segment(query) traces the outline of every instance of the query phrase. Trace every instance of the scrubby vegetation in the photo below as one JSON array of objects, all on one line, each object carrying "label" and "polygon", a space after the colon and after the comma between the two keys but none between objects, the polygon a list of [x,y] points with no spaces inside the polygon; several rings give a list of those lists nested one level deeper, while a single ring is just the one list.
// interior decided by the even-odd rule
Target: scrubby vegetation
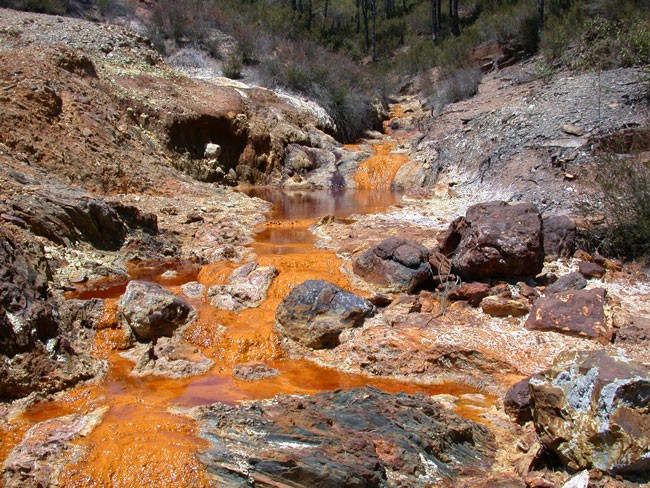
[{"label": "scrubby vegetation", "polygon": [[[646,0],[544,0],[544,17],[539,16],[539,0],[344,0],[153,0],[144,4],[133,0],[0,0],[0,6],[57,14],[89,12],[109,17],[135,11],[136,6],[146,6],[148,13],[144,17],[147,33],[158,50],[170,56],[179,48],[191,48],[221,58],[224,74],[235,79],[255,71],[262,82],[306,95],[325,106],[336,120],[342,140],[355,139],[364,129],[377,124],[374,106],[383,93],[393,92],[415,75],[420,80],[417,86],[428,96],[434,109],[476,94],[481,71],[542,51],[546,71],[566,67],[577,69],[609,68],[650,63],[650,3]],[[490,46],[502,51],[499,63],[490,63],[482,53]],[[223,36],[223,32],[236,42],[234,47],[225,49]]]},{"label": "scrubby vegetation", "polygon": [[631,258],[645,256],[650,258],[650,131],[646,130],[629,130],[606,138],[600,143],[596,177],[602,191],[605,216],[605,225],[595,231],[596,242],[603,253]]}]

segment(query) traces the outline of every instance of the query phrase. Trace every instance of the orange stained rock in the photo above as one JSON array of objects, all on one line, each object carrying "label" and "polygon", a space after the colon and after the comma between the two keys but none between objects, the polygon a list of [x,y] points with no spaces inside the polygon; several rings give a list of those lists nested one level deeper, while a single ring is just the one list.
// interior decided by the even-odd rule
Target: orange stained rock
[{"label": "orange stained rock", "polygon": [[357,188],[364,189],[376,189],[385,190],[390,189],[392,182],[400,168],[408,162],[408,156],[401,154],[391,153],[395,147],[395,143],[382,143],[373,146],[374,154],[364,162],[360,164],[354,177]]}]

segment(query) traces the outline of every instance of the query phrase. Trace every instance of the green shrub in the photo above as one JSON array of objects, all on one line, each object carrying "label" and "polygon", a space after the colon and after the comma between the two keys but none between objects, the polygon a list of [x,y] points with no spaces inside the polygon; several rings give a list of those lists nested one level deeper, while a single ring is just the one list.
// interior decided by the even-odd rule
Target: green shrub
[{"label": "green shrub", "polygon": [[481,78],[481,71],[476,67],[471,67],[457,68],[443,74],[441,78],[434,86],[428,101],[428,105],[434,110],[438,111],[448,104],[458,102],[474,96],[478,92],[478,88]]},{"label": "green shrub", "polygon": [[243,61],[235,54],[231,54],[223,65],[223,76],[233,79],[238,79],[242,77]]}]

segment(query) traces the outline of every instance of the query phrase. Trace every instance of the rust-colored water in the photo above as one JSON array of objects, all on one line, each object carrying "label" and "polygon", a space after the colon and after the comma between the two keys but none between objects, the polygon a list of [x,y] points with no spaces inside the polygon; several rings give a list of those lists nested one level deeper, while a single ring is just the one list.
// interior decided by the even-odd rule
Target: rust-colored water
[{"label": "rust-colored water", "polygon": [[[99,384],[82,386],[65,393],[56,402],[42,403],[31,408],[4,433],[0,449],[0,463],[20,440],[29,426],[44,420],[72,413],[86,413],[102,405],[109,408],[101,424],[86,437],[75,442],[81,453],[78,460],[66,466],[59,477],[59,485],[67,487],[208,486],[207,478],[196,455],[206,444],[196,435],[196,426],[192,420],[169,412],[170,407],[189,407],[209,404],[217,401],[233,404],[241,400],[269,398],[279,393],[308,394],[340,388],[350,388],[369,384],[386,391],[463,394],[476,392],[461,385],[423,385],[368,377],[325,368],[307,360],[287,358],[273,329],[275,309],[284,296],[295,286],[307,279],[325,279],[353,291],[348,277],[340,270],[341,262],[333,252],[316,248],[308,227],[325,215],[348,217],[355,213],[374,212],[395,203],[398,196],[386,190],[391,185],[379,184],[374,189],[343,192],[317,191],[290,192],[268,189],[249,189],[247,193],[272,201],[274,205],[268,222],[260,228],[252,250],[261,266],[276,266],[280,272],[269,290],[267,299],[259,307],[236,312],[219,310],[209,305],[205,298],[192,301],[199,311],[199,319],[185,331],[184,337],[216,363],[207,375],[180,380],[152,377],[141,378],[130,376],[133,364],[119,355],[125,339],[117,325],[116,300],[123,291],[125,283],[103,283],[98,291],[90,283],[79,290],[78,298],[102,297],[106,299],[104,316],[98,325],[94,354],[109,361],[109,373]],[[159,282],[177,294],[181,284],[194,279],[207,286],[225,283],[231,271],[241,264],[226,262],[213,264],[197,269],[185,262],[174,268],[177,274],[160,276],[173,265],[165,263],[141,263],[129,271],[132,277]],[[237,364],[250,361],[263,362],[281,372],[278,376],[254,382],[241,381],[232,377],[232,368]],[[461,405],[459,413],[472,416],[472,404]],[[377,146],[376,152],[388,158],[392,148]],[[381,171],[381,178],[390,178],[389,172]],[[371,186],[379,181],[369,179]]]}]

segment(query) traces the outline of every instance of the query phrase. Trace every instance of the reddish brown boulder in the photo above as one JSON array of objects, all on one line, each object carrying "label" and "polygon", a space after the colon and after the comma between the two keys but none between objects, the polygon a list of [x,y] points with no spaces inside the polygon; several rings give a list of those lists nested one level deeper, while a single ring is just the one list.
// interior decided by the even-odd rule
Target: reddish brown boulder
[{"label": "reddish brown boulder", "polygon": [[571,256],[575,252],[576,226],[573,220],[566,216],[551,216],[543,219],[543,237],[544,251],[546,258],[554,259]]},{"label": "reddish brown boulder", "polygon": [[477,280],[496,277],[514,277],[535,275],[541,271],[544,257],[542,233],[542,221],[537,207],[531,203],[522,203],[510,204],[500,201],[472,205],[467,211],[466,216],[454,221],[441,242],[441,251],[447,253],[452,253],[451,261],[454,272],[463,278]]},{"label": "reddish brown boulder", "polygon": [[611,340],[613,332],[612,327],[606,322],[604,308],[606,293],[605,289],[595,289],[591,290],[572,290],[537,299],[524,327],[530,330],[551,331],[587,338],[596,339],[605,344]]},{"label": "reddish brown boulder", "polygon": [[561,355],[549,370],[530,379],[530,389],[533,407],[533,421],[542,444],[556,455],[572,470],[589,469],[594,468],[611,474],[626,473],[647,473],[650,468],[648,449],[650,445],[650,416],[648,412],[648,402],[650,398],[650,370],[647,366],[631,361],[627,358],[601,350],[568,353]]},{"label": "reddish brown boulder", "polygon": [[478,307],[481,301],[491,293],[491,288],[487,283],[474,282],[464,284],[460,287],[450,292],[449,299],[454,300],[459,300],[468,301],[473,307]]},{"label": "reddish brown boulder", "polygon": [[591,262],[582,261],[578,263],[578,270],[580,274],[587,278],[600,278],[604,276],[606,270],[601,266],[595,263]]},{"label": "reddish brown boulder", "polygon": [[416,288],[431,279],[432,274],[429,262],[429,252],[425,247],[413,240],[391,237],[383,241],[365,252],[353,261],[353,269],[355,273],[367,281],[389,291],[410,293]]}]

